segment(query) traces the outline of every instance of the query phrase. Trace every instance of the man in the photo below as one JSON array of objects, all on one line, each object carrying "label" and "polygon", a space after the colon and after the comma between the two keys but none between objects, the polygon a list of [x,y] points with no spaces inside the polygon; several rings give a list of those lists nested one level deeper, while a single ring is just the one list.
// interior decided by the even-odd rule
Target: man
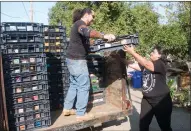
[{"label": "man", "polygon": [[72,108],[74,103],[75,98],[77,97],[76,105],[76,109],[77,121],[82,121],[87,120],[91,118],[86,112],[86,110],[88,102],[90,86],[90,81],[88,69],[86,60],[86,56],[88,55],[89,46],[91,45],[89,38],[98,38],[105,39],[109,41],[113,41],[115,39],[115,35],[109,34],[104,35],[104,34],[94,30],[93,30],[87,27],[92,24],[94,17],[94,13],[90,8],[86,8],[82,10],[76,10],[73,15],[73,23],[74,23],[71,29],[70,40],[69,46],[67,50],[66,60],[68,69],[70,73],[70,86],[65,100],[64,107],[64,111],[63,111],[65,116],[75,114],[75,112]]}]

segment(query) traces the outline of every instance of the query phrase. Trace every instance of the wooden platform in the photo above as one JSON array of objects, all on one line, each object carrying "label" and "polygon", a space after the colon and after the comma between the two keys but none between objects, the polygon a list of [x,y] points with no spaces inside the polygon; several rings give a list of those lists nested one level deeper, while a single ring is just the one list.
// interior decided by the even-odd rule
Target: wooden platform
[{"label": "wooden platform", "polygon": [[59,110],[51,113],[52,117],[51,115],[52,119],[52,126],[51,126],[47,128],[38,129],[37,131],[72,131],[81,129],[92,126],[113,120],[116,120],[117,118],[126,116],[127,115],[118,108],[110,104],[105,104],[103,105],[102,105],[95,107],[92,108],[89,113],[91,113],[95,115],[95,118],[84,122],[77,122],[76,119],[76,115],[70,116],[65,116],[62,114],[62,110]]}]

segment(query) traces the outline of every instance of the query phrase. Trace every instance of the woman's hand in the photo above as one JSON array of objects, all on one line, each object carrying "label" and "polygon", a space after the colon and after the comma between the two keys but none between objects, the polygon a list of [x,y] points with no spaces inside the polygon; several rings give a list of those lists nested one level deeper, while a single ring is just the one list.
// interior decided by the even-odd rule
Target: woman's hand
[{"label": "woman's hand", "polygon": [[125,48],[123,50],[128,53],[131,54],[136,51],[134,51],[134,47],[133,46],[124,45],[123,47]]}]

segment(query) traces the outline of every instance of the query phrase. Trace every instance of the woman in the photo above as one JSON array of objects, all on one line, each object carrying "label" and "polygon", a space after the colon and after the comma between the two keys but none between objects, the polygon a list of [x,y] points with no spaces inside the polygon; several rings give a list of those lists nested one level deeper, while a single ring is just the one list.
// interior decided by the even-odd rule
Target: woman
[{"label": "woman", "polygon": [[138,63],[139,64],[129,64],[128,66],[136,70],[142,71],[143,73],[143,81],[142,90],[143,96],[141,104],[141,111],[139,125],[140,131],[147,131],[149,130],[149,126],[151,122],[154,114],[160,127],[162,131],[172,131],[171,126],[171,122],[172,104],[172,100],[170,95],[170,91],[166,83],[166,68],[164,58],[165,58],[164,53],[164,52],[160,46],[155,46],[152,51],[150,55],[150,60],[148,60],[143,57],[137,53],[135,52],[134,48],[126,45],[124,47],[124,51],[133,56]]}]

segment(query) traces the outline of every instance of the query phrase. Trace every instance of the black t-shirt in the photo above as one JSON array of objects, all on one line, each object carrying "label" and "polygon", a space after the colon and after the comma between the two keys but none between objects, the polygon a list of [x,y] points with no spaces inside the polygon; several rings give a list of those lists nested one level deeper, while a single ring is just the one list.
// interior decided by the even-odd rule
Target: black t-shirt
[{"label": "black t-shirt", "polygon": [[81,25],[85,25],[86,26],[85,22],[81,20],[77,20],[79,21],[76,21],[73,25],[71,29],[70,40],[66,55],[67,58],[74,59],[85,59],[88,53],[88,52],[90,45],[89,38],[86,37],[81,35],[78,31],[78,29]]},{"label": "black t-shirt", "polygon": [[148,70],[141,66],[140,66],[143,73],[143,88],[142,93],[143,91],[143,97],[148,98],[156,99],[162,97],[170,92],[170,91],[166,83],[166,67],[163,61],[159,59],[159,60],[153,62],[154,66],[154,70],[153,72]]}]

